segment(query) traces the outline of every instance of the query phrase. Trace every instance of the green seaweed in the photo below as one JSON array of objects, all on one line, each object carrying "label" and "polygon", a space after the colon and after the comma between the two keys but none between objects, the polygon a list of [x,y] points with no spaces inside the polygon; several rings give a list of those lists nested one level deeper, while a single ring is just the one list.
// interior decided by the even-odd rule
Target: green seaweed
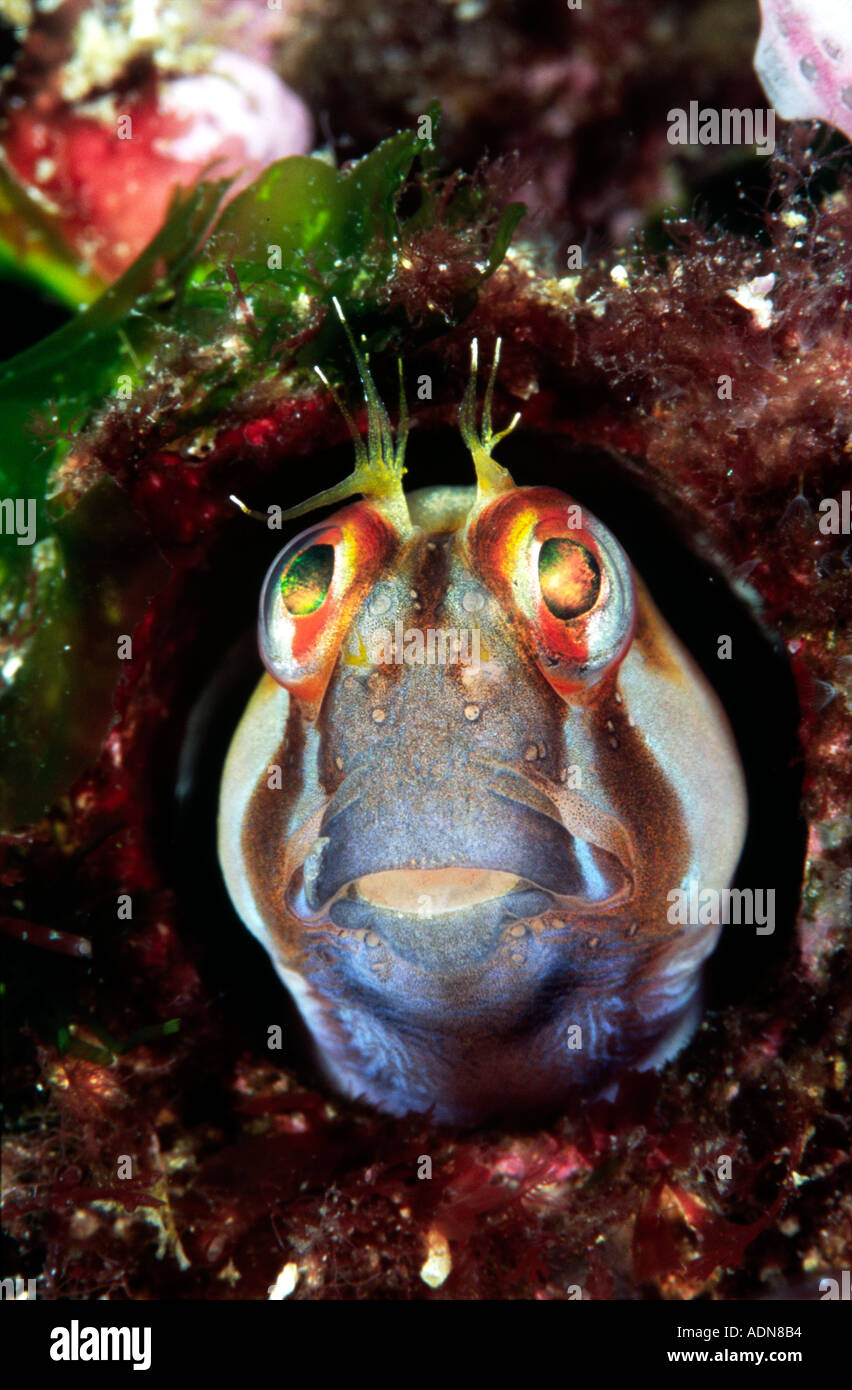
[{"label": "green seaweed", "polygon": [[104,286],[97,276],[82,269],[71,251],[63,242],[55,220],[26,191],[0,161],[0,278],[27,283],[44,292],[72,311],[90,303],[102,292]]}]

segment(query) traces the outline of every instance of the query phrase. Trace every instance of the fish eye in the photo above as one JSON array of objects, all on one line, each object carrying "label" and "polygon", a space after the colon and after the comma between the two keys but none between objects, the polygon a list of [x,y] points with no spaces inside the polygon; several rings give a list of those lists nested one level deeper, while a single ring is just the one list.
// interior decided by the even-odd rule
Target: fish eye
[{"label": "fish eye", "polygon": [[569,538],[553,537],[545,540],[541,546],[538,559],[539,582],[544,603],[555,617],[567,621],[589,612],[597,601],[601,591],[601,569],[594,555],[582,544]]},{"label": "fish eye", "polygon": [[310,690],[322,682],[318,676],[334,646],[336,628],[352,585],[346,579],[352,568],[344,554],[347,544],[343,528],[325,523],[310,529],[294,539],[274,560],[268,570],[261,594],[259,620],[259,642],[261,658],[274,679],[293,691]]},{"label": "fish eye", "polygon": [[334,547],[329,544],[322,543],[309,546],[295,555],[284,570],[280,580],[280,594],[285,607],[292,616],[304,616],[315,612],[322,606],[330,590],[335,561]]},{"label": "fish eye", "polygon": [[305,703],[305,708],[317,709],[341,650],[341,645],[358,608],[382,574],[400,544],[397,533],[373,506],[365,502],[348,507],[297,536],[276,556],[267,571],[260,595],[258,633],[260,657],[273,679]]},{"label": "fish eye", "polygon": [[508,612],[514,611],[526,620],[540,669],[553,688],[565,698],[580,698],[618,668],[632,640],[636,617],[634,582],[628,557],[605,525],[565,494],[553,488],[521,488],[501,494],[479,513],[466,532],[466,540],[473,569],[503,602]]}]

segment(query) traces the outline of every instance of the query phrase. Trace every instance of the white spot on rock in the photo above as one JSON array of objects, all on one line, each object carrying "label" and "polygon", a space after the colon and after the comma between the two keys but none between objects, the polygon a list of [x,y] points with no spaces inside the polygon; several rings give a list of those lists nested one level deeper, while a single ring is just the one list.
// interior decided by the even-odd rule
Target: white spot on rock
[{"label": "white spot on rock", "polygon": [[775,276],[773,272],[763,276],[757,277],[746,283],[741,284],[734,290],[727,290],[728,296],[745,309],[752,313],[757,327],[762,330],[769,328],[773,322],[774,306],[769,296],[775,285]]},{"label": "white spot on rock", "polygon": [[450,1247],[446,1237],[435,1228],[431,1228],[426,1236],[427,1252],[427,1258],[420,1270],[420,1277],[430,1288],[438,1288],[445,1282],[452,1269],[452,1261]]},{"label": "white spot on rock", "polygon": [[297,1284],[299,1272],[297,1264],[292,1261],[283,1266],[273,1285],[269,1286],[268,1295],[268,1301],[280,1301],[288,1297],[294,1290]]}]

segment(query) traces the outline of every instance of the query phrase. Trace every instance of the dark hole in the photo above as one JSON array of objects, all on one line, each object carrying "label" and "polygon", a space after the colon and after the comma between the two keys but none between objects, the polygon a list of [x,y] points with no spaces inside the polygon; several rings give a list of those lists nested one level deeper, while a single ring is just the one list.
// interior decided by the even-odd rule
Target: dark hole
[{"label": "dark hole", "polygon": [[71,319],[71,312],[48,293],[33,285],[11,278],[3,278],[0,283],[3,299],[3,320],[4,328],[0,330],[0,360],[5,360],[33,346],[47,336],[63,327]]},{"label": "dark hole", "polygon": [[22,45],[21,38],[15,27],[5,18],[0,18],[0,71],[7,69],[15,62]]}]

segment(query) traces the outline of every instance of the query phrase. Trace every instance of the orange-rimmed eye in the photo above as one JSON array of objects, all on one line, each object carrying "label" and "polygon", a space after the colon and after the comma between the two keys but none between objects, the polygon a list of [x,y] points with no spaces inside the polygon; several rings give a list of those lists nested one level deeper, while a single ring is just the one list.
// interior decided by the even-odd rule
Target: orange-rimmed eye
[{"label": "orange-rimmed eye", "polygon": [[398,546],[398,534],[369,502],[360,502],[337,513],[330,521],[313,527],[296,537],[274,560],[267,573],[261,593],[259,621],[259,648],[265,667],[276,681],[310,706],[316,706],[321,699],[356,610]]},{"label": "orange-rimmed eye", "polygon": [[617,668],[631,642],[635,621],[635,599],[629,561],[615,539],[599,521],[564,494],[549,488],[522,488],[503,494],[477,515],[468,531],[467,543],[475,568],[507,607],[518,610],[528,623],[540,668],[553,687],[566,697],[596,685],[606,673]]}]

